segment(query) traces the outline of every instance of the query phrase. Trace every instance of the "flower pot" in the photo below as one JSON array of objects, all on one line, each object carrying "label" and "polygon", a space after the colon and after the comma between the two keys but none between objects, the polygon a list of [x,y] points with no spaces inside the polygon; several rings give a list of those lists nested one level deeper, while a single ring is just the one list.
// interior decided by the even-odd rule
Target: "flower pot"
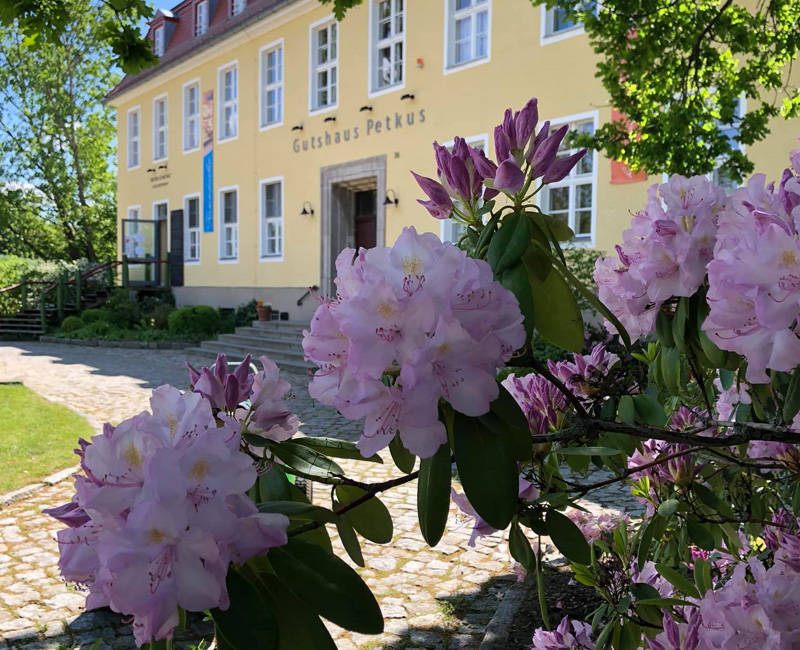
[{"label": "flower pot", "polygon": [[257,307],[256,309],[259,322],[260,321],[267,321],[271,320],[272,308],[270,307]]}]

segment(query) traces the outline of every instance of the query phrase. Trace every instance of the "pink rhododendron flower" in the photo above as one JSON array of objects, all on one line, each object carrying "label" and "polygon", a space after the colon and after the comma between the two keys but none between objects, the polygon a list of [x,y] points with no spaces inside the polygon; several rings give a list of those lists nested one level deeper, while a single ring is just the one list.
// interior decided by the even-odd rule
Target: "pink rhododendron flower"
[{"label": "pink rhododendron flower", "polygon": [[532,650],[594,650],[596,646],[591,639],[591,625],[578,621],[571,621],[568,617],[564,617],[554,631],[546,631],[540,627],[534,632]]},{"label": "pink rhododendron flower", "polygon": [[429,233],[418,234],[414,228],[406,228],[393,247],[356,251],[347,248],[337,259],[337,298],[320,304],[302,341],[306,358],[319,366],[309,387],[310,395],[324,404],[336,407],[347,419],[365,419],[364,429],[357,446],[366,457],[386,447],[397,434],[411,452],[421,457],[430,457],[446,440],[446,432],[438,417],[438,400],[443,399],[465,415],[476,416],[485,413],[499,393],[495,373],[525,341],[521,312],[514,295],[495,281],[488,263],[467,257],[463,251]]},{"label": "pink rhododendron flower", "polygon": [[629,518],[627,514],[620,515],[612,512],[604,512],[598,516],[591,512],[576,509],[572,509],[566,515],[579,529],[588,543],[592,544],[598,540],[609,541],[613,535],[613,531],[619,527],[622,521],[629,522]]}]

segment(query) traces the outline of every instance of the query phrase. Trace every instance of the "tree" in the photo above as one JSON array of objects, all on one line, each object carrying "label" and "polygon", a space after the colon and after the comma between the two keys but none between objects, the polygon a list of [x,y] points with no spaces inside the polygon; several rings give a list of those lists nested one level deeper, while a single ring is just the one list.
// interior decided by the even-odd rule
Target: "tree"
[{"label": "tree", "polygon": [[[720,174],[737,182],[753,170],[753,165],[738,145],[750,145],[767,137],[770,120],[777,117],[792,118],[800,114],[800,94],[790,78],[792,64],[800,48],[800,0],[776,0],[737,3],[731,0],[607,0],[600,5],[592,0],[531,0],[534,6],[554,7],[569,19],[582,22],[598,59],[597,74],[608,93],[610,104],[628,119],[606,123],[586,143],[637,170],[691,175],[711,172],[721,163]],[[739,118],[736,111],[741,97],[747,97],[747,113]],[[738,130],[734,140],[726,132],[732,124]]]},{"label": "tree", "polygon": [[[31,46],[21,31],[12,27],[0,28],[0,175],[6,182],[27,183],[35,187],[36,193],[27,192],[27,200],[34,199],[39,209],[43,227],[56,228],[63,246],[62,256],[68,259],[86,258],[92,261],[113,256],[115,249],[115,216],[114,141],[116,133],[111,109],[103,105],[104,95],[119,78],[114,71],[109,47],[98,46],[109,10],[101,8],[100,17],[90,0],[71,0],[67,6],[71,20],[63,25],[57,41],[44,41]],[[9,200],[2,203],[7,220],[18,231],[30,217],[30,206]]]},{"label": "tree", "polygon": [[[158,60],[152,50],[152,45],[142,34],[139,26],[140,20],[151,18],[154,9],[144,0],[104,0],[90,5],[92,14],[98,21],[96,36],[98,41],[111,48],[115,56],[114,62],[127,74],[134,74],[155,64]],[[24,37],[26,46],[44,46],[59,43],[63,35],[77,18],[75,4],[70,0],[4,0],[0,5],[0,24],[18,29]]]}]

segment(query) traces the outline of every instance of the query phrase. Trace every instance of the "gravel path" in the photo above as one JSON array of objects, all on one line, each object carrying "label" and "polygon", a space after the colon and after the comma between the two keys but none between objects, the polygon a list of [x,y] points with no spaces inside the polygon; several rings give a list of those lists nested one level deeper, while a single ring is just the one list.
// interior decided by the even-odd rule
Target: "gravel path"
[{"label": "gravel path", "polygon": [[[510,584],[514,581],[506,540],[499,533],[478,541],[475,549],[467,546],[471,528],[460,523],[453,506],[450,525],[438,547],[429,550],[420,535],[416,514],[416,486],[413,482],[381,496],[394,515],[394,536],[390,545],[378,545],[362,540],[366,568],[359,571],[377,596],[386,620],[385,631],[381,637],[368,637],[329,626],[339,650],[373,649],[416,650],[477,649],[486,626]],[[71,480],[44,487],[0,510],[0,649],[49,650],[89,649],[100,640],[99,650],[134,648],[130,627],[111,611],[83,612],[83,596],[61,580],[57,569],[58,551],[54,535],[60,524],[41,514],[41,509],[58,505],[72,498]],[[0,381],[20,380],[38,394],[82,413],[98,431],[104,421],[116,423],[147,408],[150,391],[166,382],[182,388],[187,384],[184,352],[95,348],[36,343],[0,344]],[[313,403],[305,390],[306,376],[286,374],[296,393],[294,408],[302,421],[302,433],[355,439],[359,429],[330,409]],[[636,513],[639,509],[625,488],[613,487],[583,504],[595,513],[610,511]],[[399,474],[386,453],[384,465],[344,461],[340,463],[351,477],[365,481],[381,481]],[[198,617],[194,617],[178,648],[189,648],[189,641],[210,634],[211,628]],[[327,493],[319,490],[314,500],[327,507]],[[189,357],[192,364],[203,365],[203,360]],[[334,544],[345,557],[333,530]],[[65,468],[73,461],[65,458]]]}]

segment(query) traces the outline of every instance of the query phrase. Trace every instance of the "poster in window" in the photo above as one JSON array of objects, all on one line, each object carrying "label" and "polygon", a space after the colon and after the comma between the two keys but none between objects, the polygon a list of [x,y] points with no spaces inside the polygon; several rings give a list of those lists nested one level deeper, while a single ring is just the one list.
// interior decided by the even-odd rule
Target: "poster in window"
[{"label": "poster in window", "polygon": [[213,205],[213,89],[203,93],[202,116],[203,172],[202,182],[203,188],[203,232],[213,232],[214,222]]},{"label": "poster in window", "polygon": [[[625,163],[611,159],[611,184],[621,184],[641,182],[647,180],[647,172],[641,171],[634,173]],[[620,121],[629,124],[627,117],[615,109],[612,109],[612,114],[611,118],[612,122]]]}]

